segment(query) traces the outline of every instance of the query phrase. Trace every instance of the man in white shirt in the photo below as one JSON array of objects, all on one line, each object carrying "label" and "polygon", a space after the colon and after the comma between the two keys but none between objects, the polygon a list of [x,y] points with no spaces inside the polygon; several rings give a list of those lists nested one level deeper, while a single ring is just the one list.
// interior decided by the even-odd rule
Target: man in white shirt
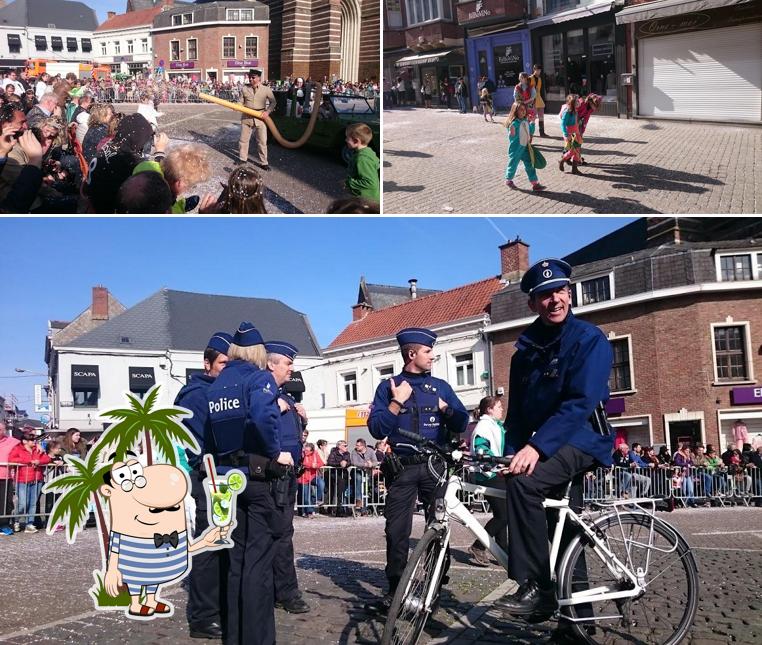
[{"label": "man in white shirt", "polygon": [[8,77],[3,80],[2,85],[4,91],[6,86],[10,84],[14,86],[15,90],[15,94],[20,97],[24,95],[25,90],[22,84],[17,80],[18,76],[16,70],[11,70],[8,75]]},{"label": "man in white shirt", "polygon": [[40,77],[35,86],[35,95],[38,103],[44,95],[50,91],[52,91],[52,85],[49,74],[43,73]]}]

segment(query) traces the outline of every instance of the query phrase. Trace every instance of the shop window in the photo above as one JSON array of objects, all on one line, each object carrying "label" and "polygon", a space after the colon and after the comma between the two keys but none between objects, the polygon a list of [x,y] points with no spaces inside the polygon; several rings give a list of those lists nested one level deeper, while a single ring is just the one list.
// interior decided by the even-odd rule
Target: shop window
[{"label": "shop window", "polygon": [[546,78],[546,93],[548,100],[563,101],[566,95],[565,86],[565,79],[563,63],[563,34],[557,32],[556,34],[548,35],[542,37],[542,46],[543,68]]},{"label": "shop window", "polygon": [[497,46],[493,48],[495,79],[498,88],[513,88],[518,82],[518,76],[523,70],[523,49],[521,43]]},{"label": "shop window", "polygon": [[174,40],[170,42],[170,61],[180,61],[180,41]]},{"label": "shop window", "polygon": [[258,41],[257,37],[253,36],[247,36],[245,42],[245,57],[250,59],[257,58],[258,52]]},{"label": "shop window", "polygon": [[344,403],[356,403],[358,399],[357,384],[357,374],[354,372],[341,375],[342,391]]},{"label": "shop window", "polygon": [[235,58],[235,37],[223,37],[223,43],[222,41],[223,50],[222,54],[224,58]]},{"label": "shop window", "polygon": [[[580,94],[585,93],[589,93],[589,85],[587,77],[587,58],[585,48],[584,29],[577,29],[575,30],[569,30],[566,34],[567,55],[566,62],[566,79],[570,93]],[[585,85],[587,88],[587,92],[582,92]]]},{"label": "shop window", "polygon": [[474,373],[474,361],[472,352],[467,354],[457,355],[454,358],[455,362],[456,384],[458,386],[472,386],[475,384]]},{"label": "shop window", "polygon": [[742,325],[713,325],[713,334],[716,380],[720,382],[733,381],[744,381],[749,380],[750,369],[748,364],[747,341],[748,324]]},{"label": "shop window", "polygon": [[590,50],[590,85],[591,91],[605,97],[611,92],[612,97],[616,95],[616,72],[614,56],[614,24],[607,24],[588,28],[588,38]]},{"label": "shop window", "polygon": [[762,279],[762,252],[751,252],[749,253],[736,253],[724,255],[719,255],[717,259],[718,277],[718,281],[733,281],[756,280]]},{"label": "shop window", "polygon": [[613,393],[629,391],[633,390],[632,366],[630,358],[630,337],[610,339],[612,350],[614,355],[611,373],[609,379],[609,390]]},{"label": "shop window", "polygon": [[79,390],[73,390],[73,406],[76,408],[95,408],[98,404],[98,390],[88,390],[83,389]]},{"label": "shop window", "polygon": [[194,61],[198,59],[197,50],[197,38],[187,40],[187,60]]}]

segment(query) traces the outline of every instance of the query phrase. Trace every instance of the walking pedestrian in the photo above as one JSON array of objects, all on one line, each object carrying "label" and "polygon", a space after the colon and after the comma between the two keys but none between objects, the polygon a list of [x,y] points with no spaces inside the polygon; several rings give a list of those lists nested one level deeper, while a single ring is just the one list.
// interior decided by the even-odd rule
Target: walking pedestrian
[{"label": "walking pedestrian", "polygon": [[[596,94],[591,94],[584,98],[580,98],[578,102],[577,111],[578,127],[581,138],[584,139],[585,131],[588,123],[592,114],[600,108],[601,102],[601,97]],[[585,165],[585,161],[580,149],[580,164]]]},{"label": "walking pedestrian", "polygon": [[458,77],[455,87],[455,94],[459,107],[459,112],[463,114],[467,114],[468,87],[463,77]]},{"label": "walking pedestrian", "polygon": [[538,122],[540,137],[545,137],[544,120],[544,116],[546,101],[546,80],[541,63],[536,63],[533,67],[533,73],[530,77],[530,82],[535,90],[535,108]]},{"label": "walking pedestrian", "polygon": [[428,73],[425,77],[421,87],[421,92],[424,105],[425,108],[432,108],[431,102],[433,89],[433,85],[431,77]]},{"label": "walking pedestrian", "polygon": [[[236,162],[236,166],[247,162],[249,154],[249,145],[253,129],[257,148],[257,165],[265,171],[269,171],[267,144],[267,126],[264,120],[241,114],[241,133],[239,141],[239,158]],[[275,110],[276,104],[275,96],[270,88],[262,83],[262,71],[253,68],[249,73],[250,84],[243,87],[241,101],[244,106],[255,110],[262,111],[265,119],[269,118],[270,113]]]},{"label": "walking pedestrian", "polygon": [[582,138],[579,131],[577,113],[577,96],[572,94],[567,97],[565,105],[560,114],[561,128],[565,143],[563,152],[559,164],[559,169],[563,172],[565,163],[572,165],[572,173],[578,175],[582,174],[578,168],[580,157],[580,151],[582,144]]},{"label": "walking pedestrian", "polygon": [[522,71],[519,75],[519,82],[514,88],[514,103],[521,103],[526,109],[526,116],[529,126],[529,131],[533,136],[535,129],[534,121],[536,116],[534,108],[536,93],[535,88],[530,84],[529,75]]},{"label": "walking pedestrian", "polygon": [[523,162],[525,170],[532,186],[532,191],[541,191],[546,188],[539,183],[536,170],[533,165],[528,148],[532,138],[527,119],[527,110],[523,103],[514,102],[504,124],[508,131],[508,161],[505,173],[505,185],[513,190],[517,188],[513,180],[516,174],[519,162]]}]

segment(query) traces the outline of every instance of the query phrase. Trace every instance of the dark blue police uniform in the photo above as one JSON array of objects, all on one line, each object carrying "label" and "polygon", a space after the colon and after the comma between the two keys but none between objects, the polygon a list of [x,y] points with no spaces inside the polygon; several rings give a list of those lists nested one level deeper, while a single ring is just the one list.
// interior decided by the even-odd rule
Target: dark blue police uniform
[{"label": "dark blue police uniform", "polygon": [[[548,519],[542,505],[545,497],[563,490],[570,480],[576,480],[571,492],[571,507],[582,508],[582,474],[596,465],[610,465],[613,439],[607,426],[594,423],[596,408],[609,399],[608,383],[613,357],[609,341],[597,327],[575,318],[570,309],[566,317],[560,324],[544,323],[540,317],[534,321],[518,339],[510,367],[509,402],[506,423],[506,454],[513,454],[528,444],[538,451],[540,459],[531,475],[519,474],[508,478],[506,482],[509,541],[509,574],[521,584],[529,582],[535,584],[552,598],[548,541]],[[548,259],[537,263],[522,278],[521,289],[532,296],[568,285],[572,267],[561,260]]]},{"label": "dark blue police uniform", "polygon": [[[377,439],[388,438],[395,454],[399,455],[405,469],[389,485],[385,504],[387,555],[386,575],[389,582],[389,594],[393,594],[407,563],[413,512],[416,498],[423,502],[427,520],[433,503],[436,483],[426,464],[412,449],[401,444],[410,442],[397,433],[398,429],[419,434],[444,448],[451,436],[464,432],[468,421],[468,413],[447,382],[428,373],[403,372],[382,383],[377,388],[368,421],[369,432]],[[408,327],[396,336],[400,346],[413,343],[432,347],[437,335],[429,330]],[[412,387],[412,394],[397,416],[387,409],[392,400],[390,380],[398,387],[405,380]],[[442,412],[439,408],[439,398],[449,406]]]},{"label": "dark blue police uniform", "polygon": [[[276,605],[297,613],[303,613],[309,610],[309,606],[301,600],[296,571],[293,541],[294,530],[293,525],[297,488],[295,471],[293,468],[286,477],[288,487],[287,504],[279,505],[276,495],[276,521],[273,569]],[[279,413],[278,428],[281,450],[291,453],[295,470],[301,464],[302,454],[302,433],[304,426],[303,422],[295,407],[296,401],[281,388],[277,397],[288,405],[288,409]],[[298,351],[296,347],[284,341],[272,341],[264,344],[268,354],[279,354],[294,360]]]},{"label": "dark blue police uniform", "polygon": [[[237,495],[236,512],[237,527],[230,533],[235,546],[229,550],[230,568],[228,579],[228,617],[224,642],[238,644],[270,645],[275,642],[275,631],[272,564],[273,560],[274,512],[275,508],[269,482],[264,480],[268,469],[261,465],[264,459],[273,460],[281,453],[278,431],[277,387],[270,373],[242,360],[232,360],[207,390],[211,444],[206,451],[215,454],[218,472],[224,473],[234,467],[249,475],[247,486]],[[251,323],[241,323],[232,344],[242,347],[264,345],[261,336]]]},{"label": "dark blue police uniform", "polygon": [[[187,617],[191,633],[200,632],[210,636],[220,633],[225,613],[225,594],[219,590],[226,590],[228,555],[226,550],[200,551],[195,555],[189,577]],[[207,497],[202,483],[205,477],[202,464],[208,427],[208,416],[207,389],[214,382],[214,378],[206,374],[195,374],[176,396],[175,404],[191,411],[193,416],[182,421],[194,436],[200,448],[199,454],[186,450],[190,467],[191,493],[196,505],[194,537],[198,537],[208,528]],[[230,334],[218,332],[209,339],[207,347],[226,355],[232,338]]]}]

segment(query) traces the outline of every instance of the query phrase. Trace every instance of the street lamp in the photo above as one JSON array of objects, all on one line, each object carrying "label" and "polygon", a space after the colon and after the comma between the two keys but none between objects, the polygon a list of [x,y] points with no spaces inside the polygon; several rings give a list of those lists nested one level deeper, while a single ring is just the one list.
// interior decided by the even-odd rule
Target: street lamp
[{"label": "street lamp", "polygon": [[31,376],[42,376],[47,377],[48,373],[39,372],[22,368],[17,367],[13,370],[18,373],[26,373],[30,375]]},{"label": "street lamp", "polygon": [[47,392],[49,409],[48,413],[50,416],[49,418],[55,426],[55,408],[54,401],[55,393],[52,387],[52,381],[49,373],[41,372],[17,367],[13,370],[18,373],[26,374],[30,376],[41,376],[46,378],[47,382],[43,387],[46,392]]}]

